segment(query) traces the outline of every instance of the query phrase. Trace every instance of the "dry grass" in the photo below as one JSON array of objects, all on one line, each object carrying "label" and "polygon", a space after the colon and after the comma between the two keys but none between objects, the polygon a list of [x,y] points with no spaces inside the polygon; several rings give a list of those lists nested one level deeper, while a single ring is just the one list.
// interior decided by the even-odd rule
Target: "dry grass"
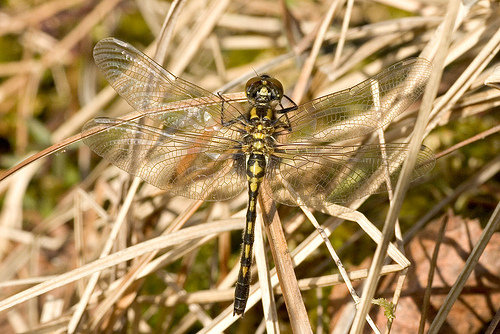
[{"label": "dry grass", "polygon": [[[7,332],[112,332],[122,330],[133,332],[235,332],[322,331],[353,327],[353,332],[361,332],[370,303],[381,274],[399,282],[388,300],[398,303],[408,262],[393,245],[377,251],[378,266],[368,273],[369,264],[358,270],[358,264],[373,257],[375,245],[356,224],[342,223],[342,219],[355,221],[381,245],[385,234],[389,242],[398,216],[403,226],[395,228],[400,248],[448,208],[464,216],[479,218],[486,228],[456,284],[445,292],[450,295],[440,310],[422,322],[435,334],[460,296],[464,282],[498,226],[498,173],[500,169],[499,111],[500,91],[482,84],[499,85],[493,74],[500,45],[499,3],[473,0],[467,7],[446,2],[416,0],[343,2],[280,1],[190,1],[171,4],[163,1],[73,0],[42,2],[12,1],[2,6],[0,28],[0,168],[5,171],[30,155],[48,148],[27,165],[0,182],[0,300],[0,327]],[[437,168],[406,193],[397,189],[392,204],[382,194],[368,200],[360,212],[323,208],[313,216],[304,208],[278,207],[276,216],[258,215],[266,219],[281,219],[268,225],[274,262],[261,232],[256,239],[257,271],[244,319],[232,316],[233,287],[239,265],[239,245],[247,194],[226,202],[206,203],[173,196],[141,182],[96,157],[83,144],[74,145],[85,122],[99,114],[121,116],[133,111],[102,79],[91,58],[93,44],[107,36],[114,36],[146,50],[175,74],[209,90],[229,93],[241,91],[243,83],[256,73],[268,73],[282,81],[287,94],[298,103],[354,84],[402,59],[419,55],[434,62],[434,70],[419,112],[412,107],[384,130],[385,141],[402,142],[412,139],[417,150],[422,140],[437,152],[458,144],[448,156],[438,155]],[[354,308],[335,309],[321,296],[347,290],[334,264],[334,248],[352,280],[363,280],[365,287],[355,286],[361,302],[357,316]],[[382,236],[366,217],[381,226],[387,215],[387,230]],[[390,331],[392,321],[375,321],[380,331]],[[288,246],[281,241],[275,223],[282,225]],[[321,225],[322,236],[305,220]],[[350,207],[357,210],[364,201],[355,201]],[[327,254],[323,239],[333,243]],[[154,39],[159,49],[146,48]],[[387,253],[393,261],[383,266]],[[264,212],[277,209],[263,204]],[[293,265],[299,281],[294,285]]]}]

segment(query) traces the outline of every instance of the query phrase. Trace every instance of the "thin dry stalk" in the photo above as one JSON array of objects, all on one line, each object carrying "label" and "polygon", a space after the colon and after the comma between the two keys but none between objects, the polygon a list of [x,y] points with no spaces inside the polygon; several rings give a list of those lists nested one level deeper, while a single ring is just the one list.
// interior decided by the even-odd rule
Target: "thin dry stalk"
[{"label": "thin dry stalk", "polygon": [[[270,269],[265,250],[265,238],[262,230],[262,226],[264,223],[261,218],[256,223],[255,256],[259,280],[259,284],[262,290],[262,304],[266,329],[267,333],[279,333],[279,324],[272,284],[270,274]],[[262,211],[258,210],[259,218],[262,217]]]},{"label": "thin dry stalk", "polygon": [[419,329],[419,334],[423,334],[424,332],[426,320],[426,316],[430,303],[431,292],[433,281],[434,276],[437,265],[437,261],[439,253],[439,250],[443,240],[447,224],[449,217],[444,217],[441,224],[436,241],[436,246],[435,246],[430,264],[429,273],[427,280],[427,284],[424,295],[422,309],[422,315],[420,320]]},{"label": "thin dry stalk", "polygon": [[325,38],[326,32],[333,18],[333,16],[336,10],[340,5],[340,0],[334,0],[331,4],[324,18],[323,18],[317,34],[311,51],[302,68],[301,73],[296,85],[293,93],[291,96],[292,100],[299,102],[301,101],[304,94],[305,94],[306,88],[319,52]]},{"label": "thin dry stalk", "polygon": [[208,235],[214,235],[221,232],[225,232],[237,229],[241,227],[239,222],[225,223],[214,222],[216,223],[208,223],[202,226],[193,227],[188,230],[177,231],[163,236],[152,239],[128,248],[122,251],[110,255],[69,272],[58,276],[54,279],[47,281],[1,301],[0,302],[0,312],[32,298],[54,289],[65,285],[81,278],[132,259],[144,254],[148,254],[155,251]]},{"label": "thin dry stalk", "polygon": [[447,296],[444,302],[430,326],[428,332],[430,334],[438,333],[448,314],[461,292],[464,286],[466,281],[476,266],[479,260],[479,258],[485,249],[489,241],[500,225],[500,201],[496,207],[489,221],[474,248],[467,259],[467,260],[463,269]]},{"label": "thin dry stalk", "polygon": [[[262,187],[260,199],[260,203],[263,209],[263,217],[273,257],[280,283],[292,328],[295,333],[313,333],[308,318],[307,313],[298,285],[295,275],[292,262],[280,220],[277,214],[277,210],[273,201],[269,200],[271,198],[269,191],[266,187]],[[262,199],[267,197],[267,200]]]},{"label": "thin dry stalk", "polygon": [[417,232],[421,230],[429,220],[459,196],[465,192],[478,189],[482,185],[496,175],[500,170],[500,156],[498,156],[491,161],[473,175],[472,177],[461,184],[450,194],[443,199],[412,226],[412,228],[407,231],[404,236],[404,244],[408,243],[414,236]]},{"label": "thin dry stalk", "polygon": [[444,22],[442,35],[439,39],[439,43],[440,47],[434,63],[435,69],[431,74],[427,88],[424,94],[421,111],[416,124],[413,137],[413,141],[410,145],[410,151],[405,162],[395,190],[394,200],[391,204],[382,232],[383,236],[383,240],[378,246],[372,263],[364,292],[353,323],[350,333],[360,334],[364,325],[363,320],[369,310],[373,296],[374,296],[379,274],[390,242],[392,238],[396,222],[403,203],[404,196],[409,186],[411,172],[414,168],[428,120],[428,116],[431,110],[432,103],[436,96],[439,83],[445,58],[445,52],[451,38],[451,33],[458,13],[459,1],[451,1],[448,6],[447,15]]},{"label": "thin dry stalk", "polygon": [[197,22],[191,31],[191,34],[185,37],[183,41],[172,55],[172,59],[167,67],[174,73],[182,73],[189,64],[213,30],[218,20],[231,1],[225,0],[219,0],[213,2],[210,7],[203,12],[199,14]]},{"label": "thin dry stalk", "polygon": [[353,0],[347,0],[346,10],[345,13],[344,18],[341,29],[339,39],[337,46],[337,51],[336,49],[335,55],[332,66],[334,68],[338,67],[339,61],[340,63],[340,58],[344,47],[346,36],[347,31],[349,24],[351,16],[353,4]]},{"label": "thin dry stalk", "polygon": [[485,332],[485,334],[494,334],[495,331],[498,330],[498,326],[500,322],[500,308],[496,313],[490,324]]}]

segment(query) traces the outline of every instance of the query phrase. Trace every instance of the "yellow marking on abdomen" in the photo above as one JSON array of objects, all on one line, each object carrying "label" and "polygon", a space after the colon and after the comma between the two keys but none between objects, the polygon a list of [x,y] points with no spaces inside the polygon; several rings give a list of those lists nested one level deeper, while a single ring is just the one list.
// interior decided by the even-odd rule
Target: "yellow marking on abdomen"
[{"label": "yellow marking on abdomen", "polygon": [[[257,175],[263,171],[262,167],[257,163],[254,164],[249,167],[250,172],[254,175],[256,175]],[[253,176],[255,177],[257,176]]]}]

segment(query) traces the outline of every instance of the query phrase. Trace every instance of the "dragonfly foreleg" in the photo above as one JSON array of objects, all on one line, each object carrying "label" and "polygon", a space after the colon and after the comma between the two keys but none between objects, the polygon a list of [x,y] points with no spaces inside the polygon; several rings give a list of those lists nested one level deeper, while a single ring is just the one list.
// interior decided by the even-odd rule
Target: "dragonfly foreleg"
[{"label": "dragonfly foreleg", "polygon": [[290,132],[292,131],[290,120],[288,116],[288,112],[292,111],[297,110],[298,107],[296,103],[290,98],[286,95],[282,96],[287,99],[292,105],[293,106],[285,108],[280,101],[279,104],[282,109],[280,110],[275,111],[280,114],[284,114],[285,120],[283,123],[283,127]]}]

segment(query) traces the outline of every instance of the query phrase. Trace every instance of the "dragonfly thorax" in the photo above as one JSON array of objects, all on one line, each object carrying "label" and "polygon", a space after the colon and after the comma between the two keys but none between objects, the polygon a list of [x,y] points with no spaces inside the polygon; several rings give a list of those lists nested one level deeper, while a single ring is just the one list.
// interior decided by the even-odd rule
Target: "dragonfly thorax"
[{"label": "dragonfly thorax", "polygon": [[[266,116],[262,118],[252,118],[247,126],[246,133],[244,136],[244,140],[245,144],[243,150],[245,152],[248,154],[256,153],[261,154],[268,154],[272,153],[275,142],[273,134],[275,133],[274,127],[272,125],[273,122]],[[255,108],[251,108],[254,110],[250,114],[254,114]]]}]

